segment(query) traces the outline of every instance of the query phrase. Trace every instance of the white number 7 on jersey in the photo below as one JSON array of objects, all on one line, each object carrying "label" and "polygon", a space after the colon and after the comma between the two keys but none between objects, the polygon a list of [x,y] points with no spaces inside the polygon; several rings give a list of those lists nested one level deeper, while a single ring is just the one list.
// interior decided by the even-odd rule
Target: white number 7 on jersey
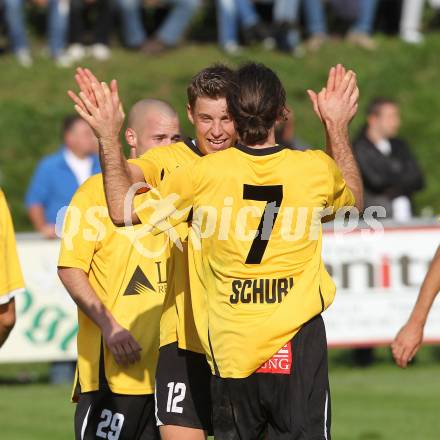
[{"label": "white number 7 on jersey", "polygon": [[267,201],[266,205],[254,239],[245,262],[247,264],[260,264],[262,260],[265,251],[277,217],[279,209],[283,199],[283,186],[281,185],[259,186],[244,184],[243,191],[243,199],[246,200]]}]

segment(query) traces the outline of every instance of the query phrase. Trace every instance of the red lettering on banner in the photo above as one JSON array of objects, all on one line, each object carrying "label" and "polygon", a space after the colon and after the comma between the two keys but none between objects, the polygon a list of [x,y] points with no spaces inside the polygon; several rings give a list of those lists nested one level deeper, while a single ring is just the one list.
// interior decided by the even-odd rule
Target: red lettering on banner
[{"label": "red lettering on banner", "polygon": [[257,373],[282,374],[290,374],[292,365],[292,354],[291,341],[284,346],[270,359],[263,364],[256,372]]},{"label": "red lettering on banner", "polygon": [[381,287],[385,288],[389,288],[390,286],[390,261],[388,257],[383,255],[382,259],[381,270]]}]

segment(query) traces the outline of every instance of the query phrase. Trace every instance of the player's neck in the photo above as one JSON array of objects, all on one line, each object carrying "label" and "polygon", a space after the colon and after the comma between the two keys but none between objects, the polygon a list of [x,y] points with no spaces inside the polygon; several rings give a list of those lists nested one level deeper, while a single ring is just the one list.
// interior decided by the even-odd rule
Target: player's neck
[{"label": "player's neck", "polygon": [[377,144],[385,139],[386,139],[380,132],[373,127],[368,127],[366,131],[366,135],[369,140],[374,144],[377,145]]},{"label": "player's neck", "polygon": [[76,150],[69,147],[66,147],[66,152],[72,157],[79,160],[83,160],[88,158],[90,156],[86,154],[85,154],[80,151],[76,151]]},{"label": "player's neck", "polygon": [[272,127],[269,132],[268,136],[264,143],[253,145],[247,145],[249,148],[260,149],[276,146],[275,133],[275,129],[276,128]]}]

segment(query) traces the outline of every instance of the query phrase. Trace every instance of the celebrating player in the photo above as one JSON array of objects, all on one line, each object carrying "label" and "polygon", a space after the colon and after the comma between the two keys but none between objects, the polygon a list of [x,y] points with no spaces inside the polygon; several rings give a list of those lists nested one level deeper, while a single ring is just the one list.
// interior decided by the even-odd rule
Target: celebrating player
[{"label": "celebrating player", "polygon": [[[79,322],[77,371],[73,399],[78,402],[75,415],[75,439],[115,438],[131,440],[140,439],[152,440],[160,438],[154,414],[154,382],[159,346],[159,325],[166,288],[166,260],[168,256],[168,245],[164,237],[139,237],[138,228],[116,229],[108,216],[102,179],[102,175],[96,175],[86,181],[75,194],[67,213],[59,262],[59,277],[78,306],[78,318]],[[166,144],[180,136],[179,120],[175,111],[170,105],[162,101],[148,99],[137,102],[130,111],[126,139],[129,145],[140,155],[155,145]]]},{"label": "celebrating player", "polygon": [[[186,248],[187,227],[183,224],[179,229],[179,235],[183,245],[183,254],[176,246],[171,246],[167,272],[168,285],[160,328],[160,349],[156,381],[156,413],[162,438],[166,439],[193,440],[204,439],[212,424],[210,386],[211,373],[205,358],[193,321],[189,292],[188,270]],[[191,162],[202,156],[231,146],[235,140],[235,130],[226,110],[226,93],[231,84],[233,73],[227,66],[216,65],[205,69],[195,76],[188,88],[188,117],[195,127],[196,139],[177,143],[169,147],[161,147],[151,150],[139,160],[126,163],[121,151],[118,137],[124,117],[118,102],[116,106],[119,111],[105,116],[100,127],[94,124],[94,128],[102,141],[115,141],[117,150],[116,158],[107,157],[103,160],[115,160],[122,166],[122,175],[116,176],[115,187],[129,187],[132,182],[147,182],[154,187],[159,185],[162,179],[178,167]],[[92,87],[96,88],[100,86],[90,71],[80,69],[76,77],[82,91],[79,95],[87,101],[87,96],[93,97]],[[79,106],[83,106],[82,101],[71,91],[70,96]],[[83,113],[81,107],[75,107]]]},{"label": "celebrating player", "polygon": [[428,317],[429,312],[440,289],[440,247],[439,247],[422,284],[418,298],[410,317],[407,322],[402,328],[396,336],[391,346],[394,359],[397,365],[402,368],[406,368],[408,363],[411,362],[422,344],[424,327]]},{"label": "celebrating player", "polygon": [[[325,349],[325,335],[322,320],[316,318],[303,328],[294,347],[295,369],[284,377],[273,374],[266,376],[254,372],[279,350],[287,350],[287,357],[291,356],[290,341],[302,325],[322,312],[333,300],[334,286],[321,261],[321,227],[315,239],[307,239],[314,223],[307,219],[305,232],[299,239],[291,238],[290,229],[292,217],[299,223],[299,214],[294,214],[291,208],[306,208],[309,212],[327,207],[337,208],[354,203],[354,199],[335,164],[328,156],[318,151],[299,152],[273,145],[275,124],[285,112],[285,93],[277,77],[268,69],[261,66],[249,65],[240,70],[237,88],[240,92],[228,99],[229,109],[240,137],[249,146],[239,146],[198,160],[190,166],[182,167],[170,174],[159,187],[163,199],[173,194],[181,196],[171,204],[156,200],[157,193],[146,195],[147,206],[139,199],[143,209],[138,210],[139,215],[151,229],[171,215],[170,225],[188,220],[188,208],[193,207],[192,231],[197,231],[203,223],[202,207],[208,206],[221,215],[214,215],[212,234],[192,234],[193,238],[202,238],[200,251],[189,240],[190,254],[191,299],[198,332],[216,378],[213,383],[216,396],[214,420],[221,419],[215,428],[218,438],[236,435],[246,438],[257,438],[269,427],[269,437],[274,438],[281,433],[307,432],[326,435],[330,421]],[[337,126],[341,134],[336,155],[345,166],[345,177],[357,199],[356,207],[361,208],[362,193],[359,175],[350,149],[347,126],[356,111],[358,92],[354,74],[349,71],[340,82],[332,70],[327,88],[318,95],[312,94],[320,116],[330,130]],[[117,101],[109,101],[110,90],[105,87],[103,94],[94,88],[99,110],[86,98],[85,103],[91,116],[83,112],[93,126],[105,110],[104,99],[116,109]],[[107,180],[106,187],[113,220],[119,223],[124,216],[121,208],[128,186],[120,195]],[[256,220],[253,200],[268,203],[263,213]],[[114,146],[102,140],[103,158],[115,153]],[[276,411],[286,405],[285,394],[292,386],[298,387],[293,397],[290,392],[286,411]],[[266,389],[265,402],[252,398],[260,387]],[[242,223],[253,212],[250,233],[246,233]],[[250,246],[231,231],[239,231],[253,241]],[[284,212],[283,221],[275,222],[281,206]],[[347,119],[338,127],[341,108]],[[225,231],[219,221],[226,218],[229,225]],[[268,205],[272,221],[266,218]],[[242,414],[239,420],[233,419],[233,414]],[[113,167],[109,160],[106,173]],[[132,221],[140,221],[134,212]],[[309,356],[301,355],[304,351],[310,350]],[[240,102],[241,96],[250,102]]]},{"label": "celebrating player", "polygon": [[15,324],[15,296],[24,290],[24,283],[17,254],[14,230],[12,220],[4,194],[0,188],[0,347],[4,344]]}]

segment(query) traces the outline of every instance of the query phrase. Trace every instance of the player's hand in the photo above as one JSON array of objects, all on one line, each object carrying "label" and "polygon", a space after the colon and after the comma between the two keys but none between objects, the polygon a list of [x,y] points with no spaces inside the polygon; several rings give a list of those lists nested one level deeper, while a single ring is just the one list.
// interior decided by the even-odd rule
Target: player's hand
[{"label": "player's hand", "polygon": [[359,91],[355,74],[352,70],[347,72],[344,66],[340,64],[330,69],[326,87],[321,90],[321,92],[317,93],[311,90],[307,91],[314,110],[319,119],[327,126],[332,126],[344,128],[347,127],[357,112],[359,96]]},{"label": "player's hand", "polygon": [[[79,67],[76,69],[75,80],[81,92],[85,93],[89,100],[93,102],[96,106],[96,100],[93,91],[92,86],[92,82],[100,83],[90,69],[84,68]],[[77,94],[70,90],[68,90],[68,94],[74,103],[80,106],[84,111],[88,111],[85,106]]]},{"label": "player's hand", "polygon": [[58,238],[57,234],[56,233],[56,229],[55,225],[51,224],[45,224],[40,230],[40,232],[44,238],[49,239],[53,239]]},{"label": "player's hand", "polygon": [[109,350],[111,351],[116,361],[119,365],[126,366],[140,361],[140,354],[141,348],[129,331],[115,322],[106,328],[102,329],[104,341]]},{"label": "player's hand", "polygon": [[[346,68],[341,64],[331,67],[329,71],[326,88],[321,90],[328,90],[332,92],[336,89],[335,88],[340,86],[342,80],[346,73]],[[318,99],[318,93],[317,93],[310,89],[308,89],[307,92],[311,101],[314,111],[318,118],[323,122],[323,119],[319,108]]]},{"label": "player's hand", "polygon": [[392,343],[391,348],[393,356],[397,365],[402,368],[406,368],[409,362],[411,362],[422,344],[423,338],[423,325],[418,323],[412,323],[410,320],[399,332]]},{"label": "player's hand", "polygon": [[75,105],[75,109],[81,117],[89,123],[99,140],[112,139],[118,138],[125,118],[125,114],[119,96],[117,81],[113,79],[109,87],[105,82],[99,82],[98,80],[89,69],[84,69],[78,68],[75,77],[77,83],[80,88],[79,96],[69,89],[68,94]]}]

